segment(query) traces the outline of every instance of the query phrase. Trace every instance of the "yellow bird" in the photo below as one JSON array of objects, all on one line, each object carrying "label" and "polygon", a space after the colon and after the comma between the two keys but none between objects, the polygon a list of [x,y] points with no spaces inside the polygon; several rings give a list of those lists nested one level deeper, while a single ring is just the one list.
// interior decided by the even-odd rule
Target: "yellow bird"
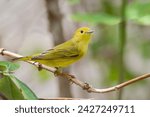
[{"label": "yellow bird", "polygon": [[82,27],[78,29],[77,29],[74,34],[72,38],[72,39],[69,40],[61,44],[56,46],[52,49],[47,50],[42,53],[34,55],[23,57],[13,59],[15,60],[28,61],[33,61],[41,63],[39,64],[44,64],[44,65],[57,68],[61,68],[66,67],[73,63],[77,61],[84,56],[87,52],[88,46],[91,39],[92,34],[93,32],[90,28],[86,27]]}]

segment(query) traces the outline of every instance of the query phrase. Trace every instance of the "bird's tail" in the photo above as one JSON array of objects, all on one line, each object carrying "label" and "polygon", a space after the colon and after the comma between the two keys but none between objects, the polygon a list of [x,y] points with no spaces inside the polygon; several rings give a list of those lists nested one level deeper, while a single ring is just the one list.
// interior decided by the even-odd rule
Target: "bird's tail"
[{"label": "bird's tail", "polygon": [[29,56],[25,56],[27,57],[21,57],[13,58],[12,61],[26,61],[31,60],[31,57]]}]

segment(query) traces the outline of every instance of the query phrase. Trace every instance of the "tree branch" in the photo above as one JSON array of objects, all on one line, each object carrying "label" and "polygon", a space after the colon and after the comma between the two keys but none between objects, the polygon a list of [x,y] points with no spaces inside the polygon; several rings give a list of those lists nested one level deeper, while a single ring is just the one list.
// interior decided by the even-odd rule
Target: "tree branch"
[{"label": "tree branch", "polygon": [[[124,87],[134,83],[136,82],[150,77],[150,73],[146,74],[143,75],[132,79],[117,85],[109,88],[102,89],[98,89],[94,88],[90,85],[87,83],[85,83],[77,79],[72,75],[65,73],[60,73],[57,75],[63,77],[61,78],[65,78],[67,79],[73,83],[79,86],[88,92],[97,93],[105,93],[115,91],[120,89]],[[15,53],[9,52],[11,51],[7,51],[3,48],[0,48],[0,55],[4,56],[8,56],[14,58],[19,57],[23,57],[20,55]],[[37,62],[31,61],[24,61],[27,62],[37,67],[39,67],[39,64],[41,68],[42,66],[42,69],[44,69],[53,73],[55,73],[55,70],[57,69],[53,68],[43,65],[41,65]]]}]

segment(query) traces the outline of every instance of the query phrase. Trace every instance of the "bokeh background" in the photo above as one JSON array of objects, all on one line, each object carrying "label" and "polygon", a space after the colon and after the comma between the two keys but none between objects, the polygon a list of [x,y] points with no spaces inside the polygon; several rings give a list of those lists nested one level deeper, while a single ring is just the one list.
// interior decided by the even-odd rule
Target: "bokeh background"
[{"label": "bokeh background", "polygon": [[[51,48],[58,44],[70,39],[76,29],[82,26],[88,26],[94,30],[94,35],[91,44],[90,44],[88,53],[83,59],[67,68],[65,70],[76,76],[80,81],[86,82],[97,88],[107,88],[118,84],[121,82],[129,80],[137,76],[150,72],[150,1],[148,0],[75,0],[4,0],[0,0],[0,47],[6,48],[8,50],[25,56],[40,52]],[[70,85],[69,82],[63,79],[55,78],[53,74],[43,70],[39,72],[34,66],[23,62],[18,62],[21,66],[19,70],[15,73],[16,76],[33,90],[38,97],[43,98],[48,98],[69,97],[87,99],[150,99],[150,80],[148,79],[141,81],[126,87],[118,93],[118,91],[102,94],[98,94],[88,93],[74,84]],[[0,56],[0,60],[12,60],[9,58]]]}]

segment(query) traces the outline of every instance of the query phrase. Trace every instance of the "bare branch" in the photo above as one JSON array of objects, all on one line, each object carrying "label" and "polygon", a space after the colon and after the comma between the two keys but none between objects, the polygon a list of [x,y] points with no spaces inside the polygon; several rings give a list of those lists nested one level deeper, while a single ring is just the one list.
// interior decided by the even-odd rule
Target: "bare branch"
[{"label": "bare branch", "polygon": [[[65,73],[60,73],[57,75],[63,77],[61,78],[65,78],[67,79],[71,82],[79,86],[88,92],[93,93],[105,93],[115,91],[120,89],[124,87],[134,83],[136,82],[150,77],[150,73],[146,74],[143,75],[132,79],[117,85],[109,88],[102,89],[98,89],[94,88],[90,85],[87,83],[85,83],[75,78],[75,76]],[[15,53],[9,52],[11,51],[7,51],[3,48],[0,48],[0,55],[4,56],[8,56],[14,58],[19,57],[23,57],[20,55]],[[44,65],[40,65],[38,62],[28,61],[24,61],[27,62],[37,67],[39,67],[39,64],[41,68],[42,66],[42,69],[44,69],[53,73],[55,73],[55,70],[57,69],[49,67]]]}]

